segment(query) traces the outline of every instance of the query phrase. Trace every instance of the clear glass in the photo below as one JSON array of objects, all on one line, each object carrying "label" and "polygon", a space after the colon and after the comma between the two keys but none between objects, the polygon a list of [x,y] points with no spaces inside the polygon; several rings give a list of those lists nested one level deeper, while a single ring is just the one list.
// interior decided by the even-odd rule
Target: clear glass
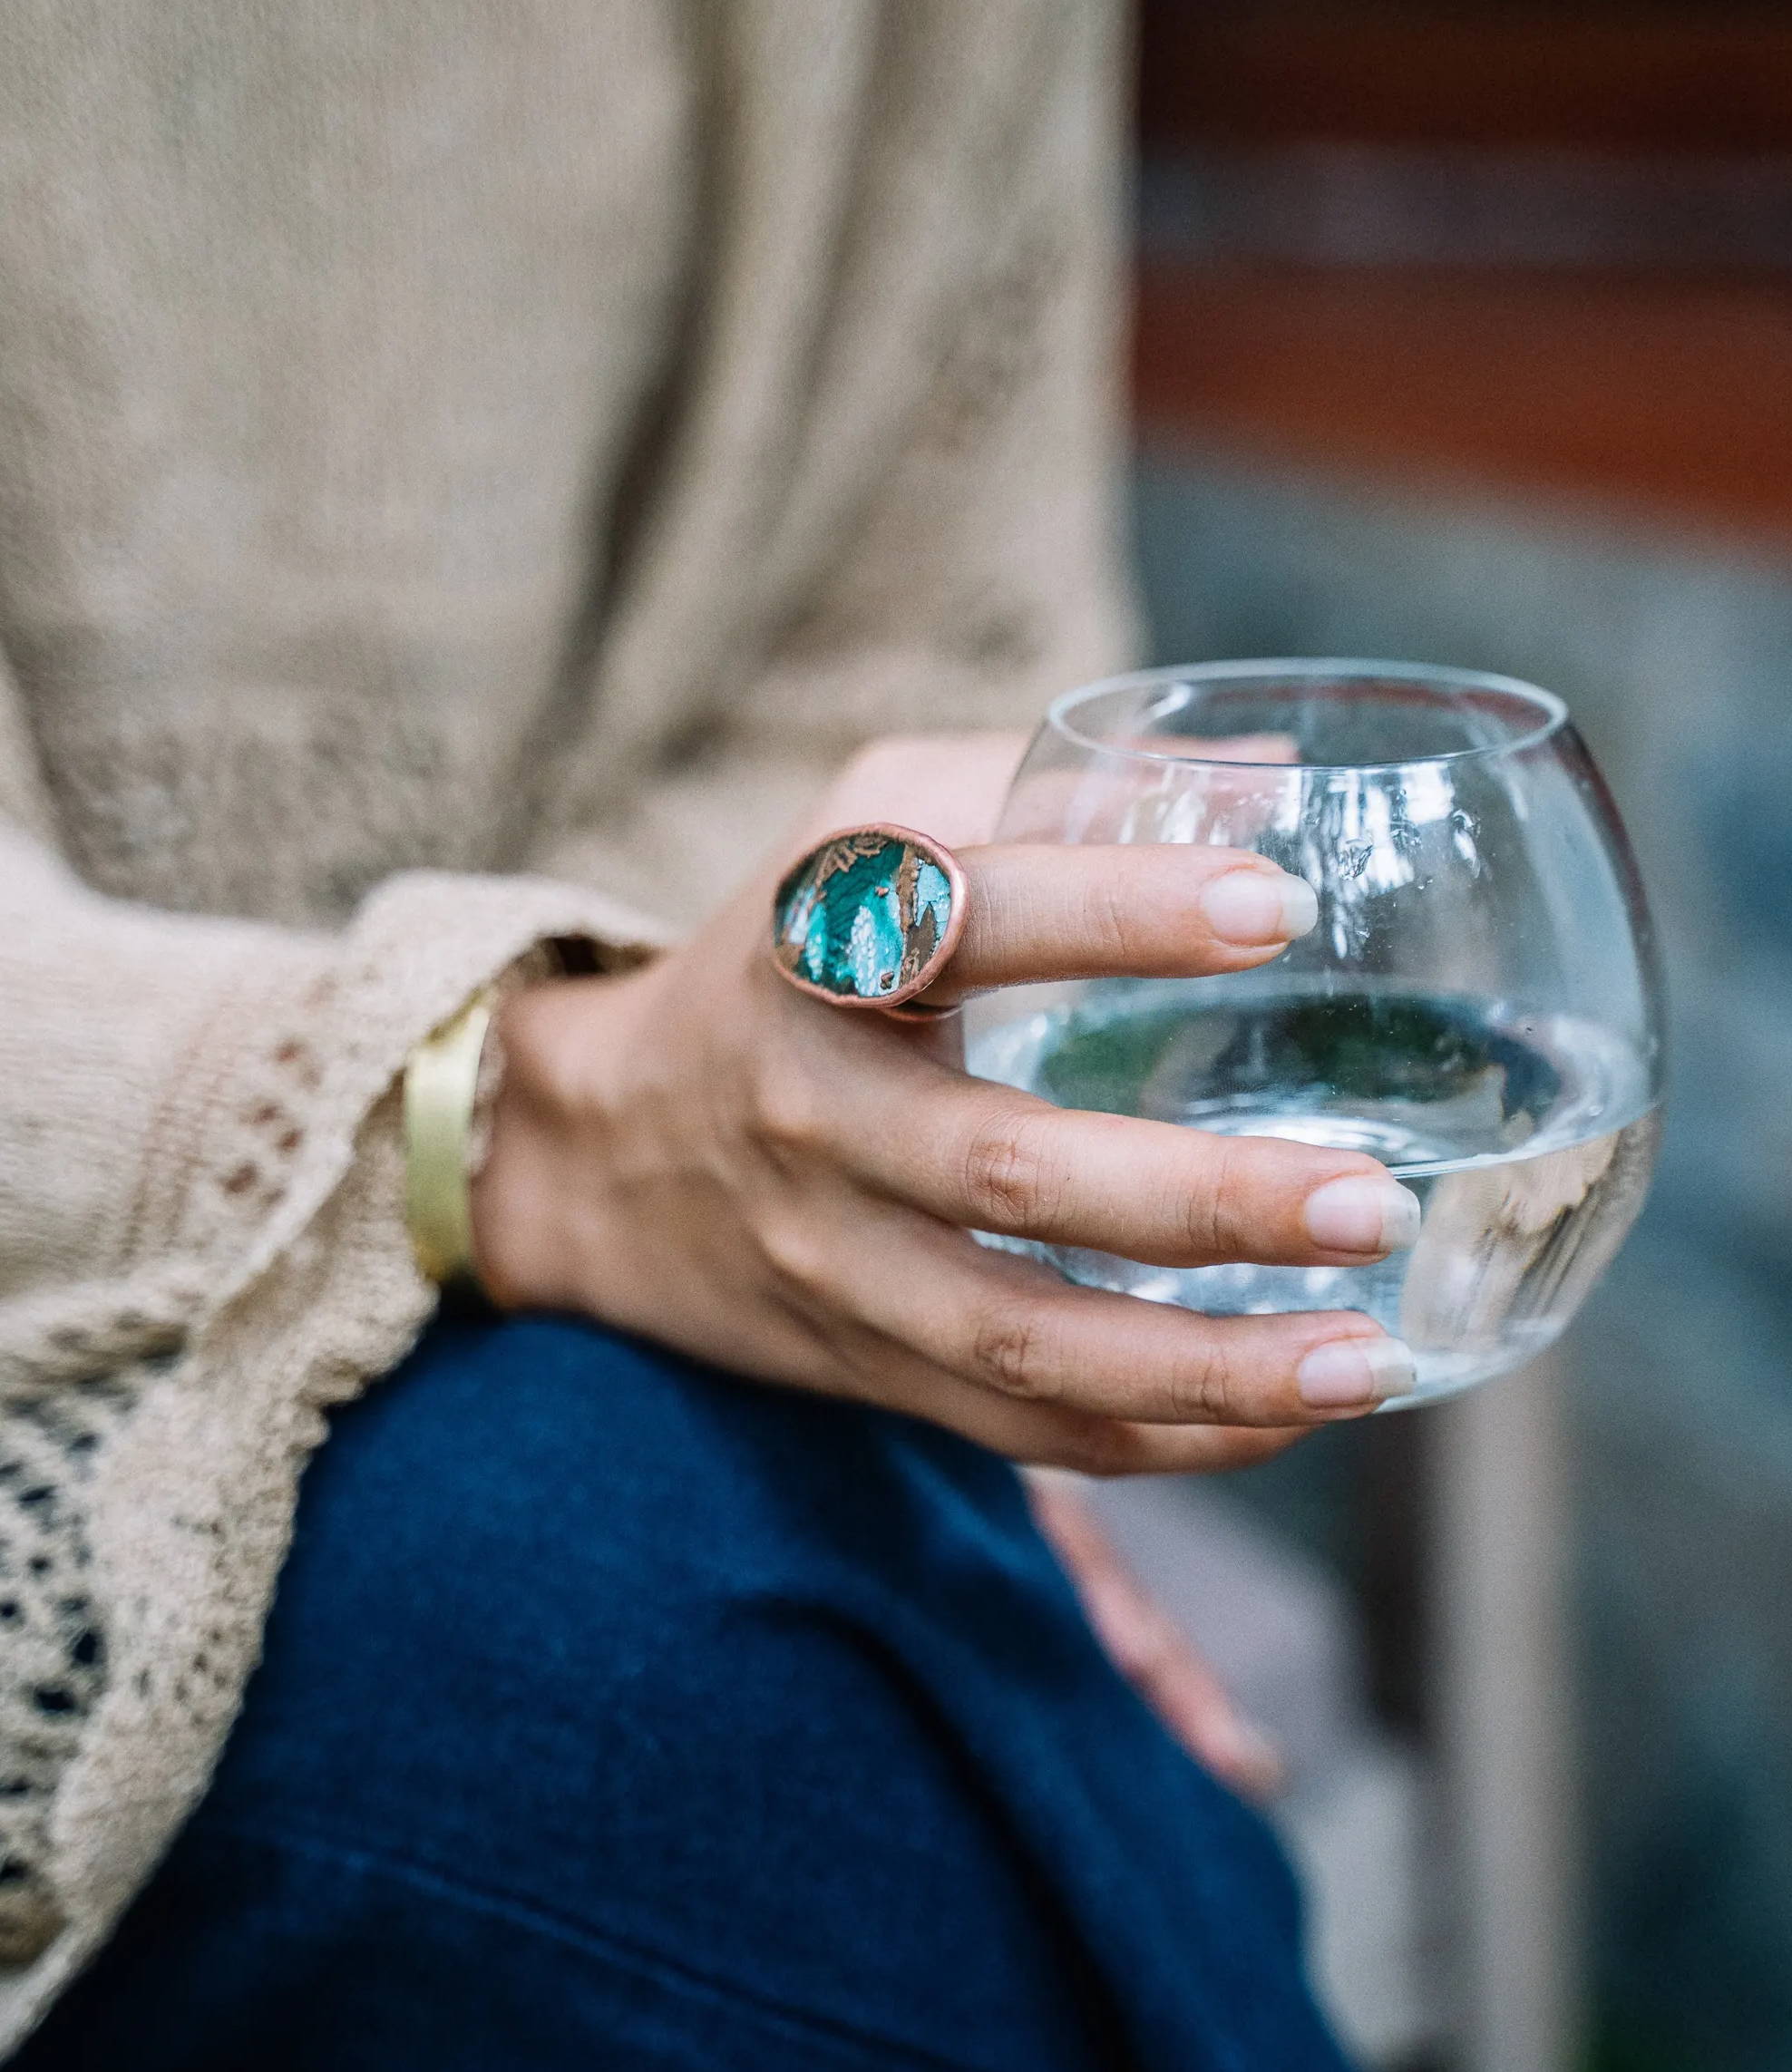
[{"label": "clear glass", "polygon": [[1074,1248],[1022,1245],[1076,1281],[1220,1314],[1343,1308],[1365,1310],[1415,1349],[1420,1401],[1446,1396],[1524,1364],[1556,1338],[1617,1250],[1643,1201],[1657,1144],[1662,1082],[1660,988],[1651,925],[1635,867],[1612,799],[1557,696],[1508,678],[1402,663],[1297,660],[1222,663],[1137,673],[1069,693],[1054,705],[1018,774],[998,833],[999,841],[1225,844],[1261,853],[1313,885],[1320,903],[1318,927],[1270,966],[1224,978],[1090,981],[1013,988],[971,1004],[966,1026],[969,1069],[1071,1106],[1370,1152],[1421,1196],[1425,1222],[1416,1248],[1372,1267],[1306,1269],[1245,1264],[1173,1270]]}]

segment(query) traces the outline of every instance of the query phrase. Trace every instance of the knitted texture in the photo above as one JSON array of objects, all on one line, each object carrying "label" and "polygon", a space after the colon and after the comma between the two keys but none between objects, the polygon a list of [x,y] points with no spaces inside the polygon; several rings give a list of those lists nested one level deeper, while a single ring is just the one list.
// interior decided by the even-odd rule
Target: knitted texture
[{"label": "knitted texture", "polygon": [[551,938],[586,937],[612,967],[651,951],[751,868],[830,764],[873,732],[1031,723],[1050,693],[1125,658],[1114,528],[1115,19],[1082,0],[737,0],[714,10],[635,0],[496,8],[420,0],[317,0],[295,9],[27,0],[0,15],[0,2049],[13,2045],[114,1921],[204,1786],[254,1662],[304,1464],[336,1404],[397,1362],[431,1308],[403,1231],[397,1079],[414,1042]]}]

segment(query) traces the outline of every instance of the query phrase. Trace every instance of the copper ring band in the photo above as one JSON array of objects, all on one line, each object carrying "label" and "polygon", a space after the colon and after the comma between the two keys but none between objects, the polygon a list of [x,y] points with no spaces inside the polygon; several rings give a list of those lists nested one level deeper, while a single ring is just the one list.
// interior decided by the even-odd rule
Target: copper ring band
[{"label": "copper ring band", "polygon": [[956,1017],[963,1011],[960,1003],[933,1005],[920,1002],[891,1007],[881,1007],[878,1010],[889,1019],[914,1023],[931,1023]]}]

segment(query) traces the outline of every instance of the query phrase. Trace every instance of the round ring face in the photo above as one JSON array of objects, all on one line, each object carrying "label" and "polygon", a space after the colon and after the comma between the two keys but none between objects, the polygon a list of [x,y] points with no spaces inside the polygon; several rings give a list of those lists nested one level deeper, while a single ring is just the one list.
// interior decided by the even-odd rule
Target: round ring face
[{"label": "round ring face", "polygon": [[937,978],[957,944],[967,913],[963,873],[947,850],[909,829],[881,824],[835,832],[804,855],[783,879],[773,902],[773,954],[782,974],[794,984],[837,1006],[881,1007],[901,1005]]}]

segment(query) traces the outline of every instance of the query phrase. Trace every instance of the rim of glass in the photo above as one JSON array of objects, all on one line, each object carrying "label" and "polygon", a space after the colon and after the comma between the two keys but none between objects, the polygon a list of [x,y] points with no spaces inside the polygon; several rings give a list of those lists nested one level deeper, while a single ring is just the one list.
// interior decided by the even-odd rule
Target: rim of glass
[{"label": "rim of glass", "polygon": [[[1125,672],[1062,692],[1048,706],[1045,724],[1076,744],[1117,758],[1214,768],[1277,770],[1282,772],[1391,769],[1516,754],[1548,739],[1568,721],[1568,706],[1557,694],[1513,676],[1446,666],[1356,658],[1287,657],[1228,660]],[[1540,712],[1539,723],[1531,730],[1505,741],[1425,754],[1368,762],[1329,763],[1256,761],[1181,754],[1120,744],[1086,733],[1072,723],[1071,715],[1085,703],[1112,692],[1179,683],[1209,684],[1257,676],[1287,679],[1291,687],[1303,679],[1380,680],[1434,686],[1439,688],[1490,691],[1515,697]]]}]

